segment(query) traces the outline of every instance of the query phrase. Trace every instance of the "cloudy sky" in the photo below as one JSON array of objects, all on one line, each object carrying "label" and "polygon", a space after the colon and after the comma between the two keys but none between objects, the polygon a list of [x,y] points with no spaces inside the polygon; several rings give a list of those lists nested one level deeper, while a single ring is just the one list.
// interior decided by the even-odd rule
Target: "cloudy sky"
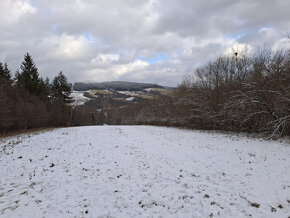
[{"label": "cloudy sky", "polygon": [[25,53],[29,52],[34,59],[42,77],[48,77],[52,79],[61,69],[68,77],[70,82],[81,81],[106,81],[121,80],[157,83],[163,85],[174,86],[181,82],[184,75],[192,73],[195,67],[207,62],[222,54],[230,51],[234,48],[239,50],[246,49],[250,53],[259,46],[267,45],[274,49],[283,48],[290,45],[280,36],[286,31],[290,31],[290,0],[284,0],[60,0],[0,0],[0,62],[7,62],[13,71],[18,69]]}]

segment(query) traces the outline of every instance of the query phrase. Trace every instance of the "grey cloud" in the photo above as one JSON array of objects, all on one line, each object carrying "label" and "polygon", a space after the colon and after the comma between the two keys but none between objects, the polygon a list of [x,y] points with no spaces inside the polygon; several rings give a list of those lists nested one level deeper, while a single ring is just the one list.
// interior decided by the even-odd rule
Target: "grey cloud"
[{"label": "grey cloud", "polygon": [[[47,76],[51,79],[62,69],[71,82],[84,81],[125,80],[143,82],[152,82],[172,86],[178,84],[186,73],[192,72],[195,67],[208,61],[223,53],[233,45],[243,47],[247,46],[254,47],[262,43],[275,47],[285,47],[279,33],[290,29],[290,2],[286,0],[275,1],[271,0],[218,0],[177,0],[110,0],[102,1],[80,0],[0,0],[0,62],[7,62],[14,72],[18,68],[26,52],[30,52],[35,60],[43,77]],[[165,53],[168,59],[151,64],[144,61],[150,60],[160,53]],[[246,34],[236,37],[239,33]],[[143,62],[137,61],[142,57]]]}]

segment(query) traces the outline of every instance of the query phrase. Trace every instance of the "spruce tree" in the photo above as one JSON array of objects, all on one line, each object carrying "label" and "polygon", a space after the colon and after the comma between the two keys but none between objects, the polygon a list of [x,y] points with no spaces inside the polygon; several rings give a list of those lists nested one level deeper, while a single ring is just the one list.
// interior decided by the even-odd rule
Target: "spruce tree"
[{"label": "spruce tree", "polygon": [[19,73],[19,70],[16,74],[15,78],[17,86],[23,88],[36,95],[41,95],[41,80],[39,77],[38,69],[37,68],[33,60],[29,54],[30,53],[27,53],[24,58],[24,60],[21,65],[20,67],[21,71]]},{"label": "spruce tree", "polygon": [[5,80],[12,81],[11,77],[11,73],[9,69],[8,68],[8,64],[6,63],[3,65],[0,61],[0,78],[7,79]]},{"label": "spruce tree", "polygon": [[40,77],[39,89],[40,91],[38,96],[42,99],[45,100],[49,100],[49,98],[51,94],[51,85],[49,84],[49,80],[47,77],[46,80],[44,80],[41,78]]},{"label": "spruce tree", "polygon": [[70,98],[71,89],[70,85],[69,85],[66,77],[61,71],[54,79],[52,85],[52,99],[55,101],[59,101],[65,103],[71,103],[71,96]]}]

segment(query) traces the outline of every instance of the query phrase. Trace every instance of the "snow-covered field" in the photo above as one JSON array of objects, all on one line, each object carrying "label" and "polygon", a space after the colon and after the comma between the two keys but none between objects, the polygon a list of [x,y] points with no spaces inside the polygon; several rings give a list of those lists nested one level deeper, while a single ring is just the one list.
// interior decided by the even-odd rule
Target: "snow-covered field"
[{"label": "snow-covered field", "polygon": [[75,106],[84,105],[84,103],[91,100],[90,98],[84,96],[84,93],[86,92],[77,91],[73,91],[70,95],[70,96],[72,99],[73,100],[72,105]]},{"label": "snow-covered field", "polygon": [[290,217],[290,148],[289,144],[214,133],[146,126],[101,126],[95,127],[63,128],[36,134],[29,134],[3,139],[0,143],[0,217],[166,217]]}]

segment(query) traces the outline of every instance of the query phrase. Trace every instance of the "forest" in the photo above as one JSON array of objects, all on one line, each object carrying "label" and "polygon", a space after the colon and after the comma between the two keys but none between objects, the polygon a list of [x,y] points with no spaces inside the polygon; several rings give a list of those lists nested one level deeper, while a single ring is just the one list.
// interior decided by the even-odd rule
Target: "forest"
[{"label": "forest", "polygon": [[38,70],[31,56],[27,53],[24,58],[19,70],[15,73],[15,77],[13,79],[7,63],[4,64],[0,63],[0,132],[5,132],[30,129],[33,128],[48,127],[67,126],[71,125],[73,111],[69,105],[71,88],[67,81],[66,77],[61,71],[53,80],[51,84],[48,79],[43,79],[39,74]]}]

